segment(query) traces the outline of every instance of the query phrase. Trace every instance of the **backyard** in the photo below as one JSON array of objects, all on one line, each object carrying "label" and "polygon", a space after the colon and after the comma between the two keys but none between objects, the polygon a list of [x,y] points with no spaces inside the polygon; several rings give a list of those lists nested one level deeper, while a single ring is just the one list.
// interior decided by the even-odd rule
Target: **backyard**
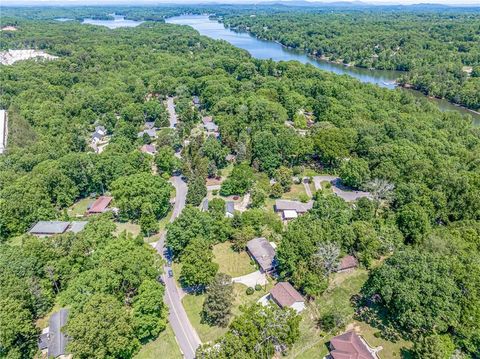
[{"label": "backyard", "polygon": [[213,247],[213,251],[215,258],[215,262],[219,264],[219,272],[221,272],[229,275],[232,277],[236,277],[248,274],[254,272],[256,269],[252,263],[250,258],[245,251],[240,252],[236,252],[231,248],[231,244],[232,243],[228,242],[218,244]]}]

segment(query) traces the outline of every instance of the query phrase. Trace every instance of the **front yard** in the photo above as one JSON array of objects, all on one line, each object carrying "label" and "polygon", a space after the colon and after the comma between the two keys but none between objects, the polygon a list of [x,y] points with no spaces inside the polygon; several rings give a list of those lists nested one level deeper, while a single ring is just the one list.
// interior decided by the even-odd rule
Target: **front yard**
[{"label": "front yard", "polygon": [[232,277],[236,277],[248,274],[254,272],[256,269],[252,263],[250,258],[245,251],[239,253],[234,251],[231,247],[231,243],[228,242],[218,244],[213,247],[213,251],[215,258],[215,262],[219,264],[219,272],[221,272],[229,275]]},{"label": "front yard", "polygon": [[153,341],[148,343],[141,348],[139,352],[133,359],[151,359],[155,358],[168,359],[179,359],[183,358],[178,346],[173,332],[169,324],[168,323],[166,329],[159,335],[157,339]]}]

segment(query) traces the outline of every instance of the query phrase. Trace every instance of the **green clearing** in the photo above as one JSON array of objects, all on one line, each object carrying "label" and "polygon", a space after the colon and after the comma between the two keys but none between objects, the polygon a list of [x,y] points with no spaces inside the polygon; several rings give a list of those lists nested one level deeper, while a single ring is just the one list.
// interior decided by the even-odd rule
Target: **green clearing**
[{"label": "green clearing", "polygon": [[157,358],[166,359],[179,359],[183,358],[175,339],[174,334],[169,324],[167,324],[166,330],[161,333],[156,340],[150,342],[143,346],[138,354],[133,358],[138,359],[153,359]]},{"label": "green clearing", "polygon": [[115,235],[118,235],[125,231],[132,234],[133,236],[137,236],[140,232],[140,225],[129,222],[115,222],[116,226]]},{"label": "green clearing", "polygon": [[295,200],[299,200],[300,195],[306,195],[305,189],[303,184],[301,183],[299,184],[292,184],[292,185],[289,192],[284,193],[282,197],[284,199]]},{"label": "green clearing", "polygon": [[90,203],[91,203],[95,200],[91,198],[83,198],[75,203],[75,204],[68,209],[68,214],[73,217],[76,217],[85,215],[85,214]]},{"label": "green clearing", "polygon": [[236,277],[244,275],[251,273],[255,271],[255,267],[252,265],[251,260],[247,253],[244,251],[239,253],[234,251],[231,247],[230,242],[226,242],[218,244],[213,247],[213,252],[215,256],[215,262],[219,264],[219,272],[221,272],[229,275],[232,277]]}]

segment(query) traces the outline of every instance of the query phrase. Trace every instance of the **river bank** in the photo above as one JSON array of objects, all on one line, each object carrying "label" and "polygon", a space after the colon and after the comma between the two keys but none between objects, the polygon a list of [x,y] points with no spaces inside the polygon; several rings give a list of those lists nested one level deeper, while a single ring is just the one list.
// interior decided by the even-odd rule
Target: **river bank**
[{"label": "river bank", "polygon": [[[399,87],[396,81],[403,72],[398,71],[378,70],[373,70],[329,62],[309,55],[303,51],[297,51],[288,48],[277,42],[259,39],[247,31],[239,32],[225,26],[218,18],[214,18],[208,15],[182,15],[164,19],[166,23],[191,26],[201,34],[216,40],[223,40],[228,42],[234,46],[241,48],[247,51],[254,57],[260,59],[271,59],[275,61],[296,61],[306,64],[310,64],[320,69],[342,75],[345,74],[355,78],[364,83],[371,83],[384,88],[392,89]],[[458,112],[464,115],[470,115],[473,119],[473,124],[480,127],[480,115],[471,110],[452,103],[444,99],[440,99],[430,98],[417,90],[409,89],[405,89],[416,96],[424,98],[433,103],[442,111],[453,111]]]}]

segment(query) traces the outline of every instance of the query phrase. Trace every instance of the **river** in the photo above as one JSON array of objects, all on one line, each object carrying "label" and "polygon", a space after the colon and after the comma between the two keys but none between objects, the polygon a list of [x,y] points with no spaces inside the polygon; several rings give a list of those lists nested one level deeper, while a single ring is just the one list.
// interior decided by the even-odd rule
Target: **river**
[{"label": "river", "polygon": [[[397,71],[372,70],[353,67],[349,67],[314,58],[309,56],[304,53],[289,49],[276,42],[259,39],[252,35],[246,32],[238,32],[224,27],[224,25],[214,20],[210,19],[208,15],[181,15],[183,16],[172,17],[165,20],[167,23],[190,26],[196,30],[202,35],[218,40],[224,40],[235,46],[248,51],[253,57],[261,59],[271,59],[275,61],[287,61],[292,60],[306,64],[310,64],[320,69],[338,74],[347,74],[363,82],[377,84],[375,85],[392,89],[396,87],[394,81],[402,73]],[[445,111],[456,111],[465,114],[470,114],[474,119],[474,125],[480,125],[480,115],[463,108],[456,106],[445,100],[427,98],[432,102],[436,103],[440,110]],[[416,91],[408,90],[416,95],[425,97],[424,95]]]}]

